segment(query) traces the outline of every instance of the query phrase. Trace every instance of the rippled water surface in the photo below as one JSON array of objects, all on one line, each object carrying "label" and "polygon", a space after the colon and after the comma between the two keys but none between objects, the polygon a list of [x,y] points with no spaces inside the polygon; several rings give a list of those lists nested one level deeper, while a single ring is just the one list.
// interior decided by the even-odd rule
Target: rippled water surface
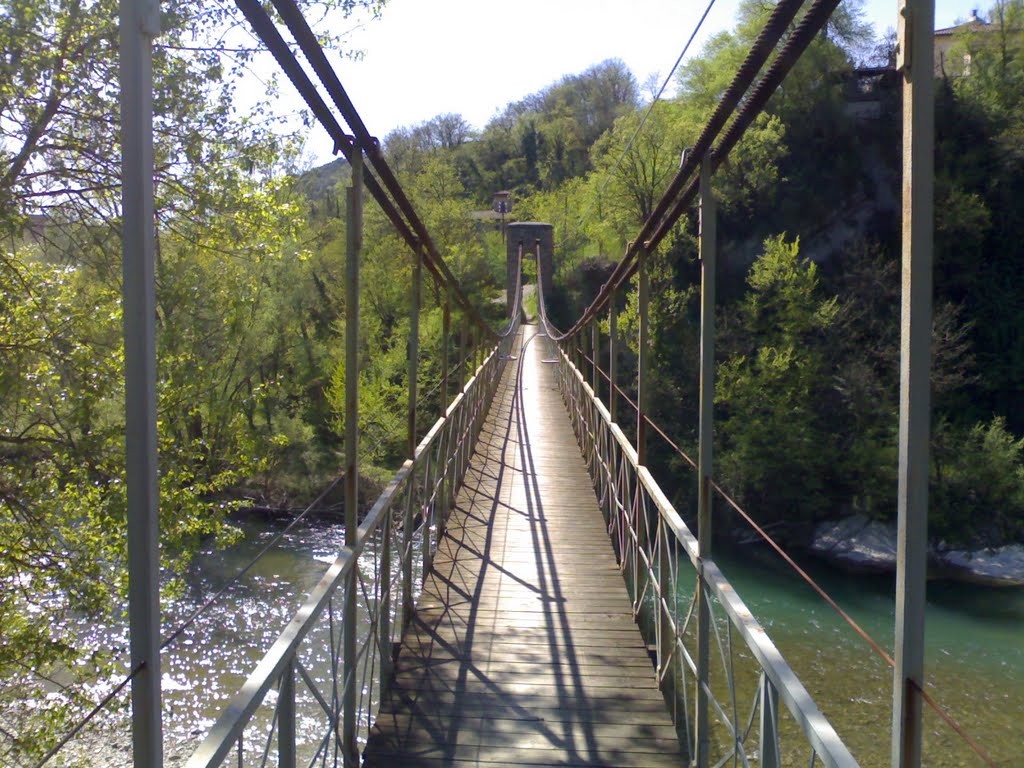
[{"label": "rippled water surface", "polygon": [[[815,593],[788,568],[767,556],[762,560],[725,554],[718,557],[723,571],[763,625],[862,766],[889,765],[892,674],[887,664]],[[998,589],[946,582],[930,582],[926,618],[926,676],[929,692],[1001,766],[1024,766],[1024,588]],[[850,576],[810,562],[809,569],[826,591],[890,654],[894,640],[894,579],[882,576]],[[924,764],[933,768],[984,764],[936,714],[925,711]]]},{"label": "rippled water surface", "polygon": [[[164,656],[165,726],[169,743],[198,742],[332,562],[343,541],[342,527],[318,521],[294,530],[233,587],[223,601],[182,635]],[[888,666],[808,587],[786,567],[769,558],[740,557],[719,552],[716,559],[863,767],[888,765],[892,678]],[[1024,589],[993,589],[933,581],[929,586],[927,621],[927,676],[930,691],[1003,766],[1024,766]],[[242,541],[223,551],[207,549],[197,558],[185,594],[165,621],[165,633],[225,584],[284,526],[281,522],[254,520],[242,523]],[[811,563],[808,567],[829,593],[887,650],[893,645],[893,579],[885,577],[847,576]],[[931,713],[926,715],[925,764],[931,768],[982,765],[946,725]],[[328,651],[324,643],[313,642],[306,658],[314,675],[330,690]],[[738,655],[736,675],[741,684],[753,685],[753,665]],[[802,764],[806,764],[806,750],[795,749],[798,738],[784,722],[783,735]],[[273,691],[263,716],[272,711]],[[681,578],[692,583],[692,571]]]}]

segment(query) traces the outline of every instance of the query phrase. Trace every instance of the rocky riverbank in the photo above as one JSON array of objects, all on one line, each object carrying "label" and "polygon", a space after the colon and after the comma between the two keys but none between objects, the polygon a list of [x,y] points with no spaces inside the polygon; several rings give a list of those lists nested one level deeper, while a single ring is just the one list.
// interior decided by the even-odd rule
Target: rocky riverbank
[{"label": "rocky riverbank", "polygon": [[[848,571],[868,573],[894,573],[896,569],[897,538],[895,524],[871,520],[863,515],[854,515],[837,520],[820,523],[816,526],[809,549],[816,556]],[[1015,544],[994,548],[984,548],[973,550],[953,549],[937,546],[929,547],[929,578],[954,580],[1002,587],[1024,585],[1024,546]]]},{"label": "rocky riverbank", "polygon": [[[130,724],[126,721],[120,729],[105,728],[79,734],[65,749],[54,758],[53,766],[100,768],[133,768],[133,751]],[[164,768],[182,768],[198,746],[200,741],[198,737],[192,740],[179,740],[165,734],[164,745]]]}]

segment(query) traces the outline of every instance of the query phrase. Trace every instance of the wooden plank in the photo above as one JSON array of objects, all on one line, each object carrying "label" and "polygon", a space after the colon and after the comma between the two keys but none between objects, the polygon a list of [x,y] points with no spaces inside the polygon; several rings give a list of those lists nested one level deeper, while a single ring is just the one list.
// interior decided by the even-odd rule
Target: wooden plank
[{"label": "wooden plank", "polygon": [[474,456],[399,655],[391,685],[363,755],[366,766],[484,766],[492,768],[519,766],[676,766],[684,764],[674,728],[657,687],[650,657],[638,630],[589,477],[555,384],[553,367],[541,365],[543,345],[534,342],[524,352],[521,397],[516,397],[514,364],[509,365]]}]

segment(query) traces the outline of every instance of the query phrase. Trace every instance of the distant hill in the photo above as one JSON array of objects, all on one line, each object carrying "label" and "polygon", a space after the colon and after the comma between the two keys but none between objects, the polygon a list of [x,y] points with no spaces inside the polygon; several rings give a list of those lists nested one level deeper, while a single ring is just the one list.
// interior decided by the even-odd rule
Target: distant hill
[{"label": "distant hill", "polygon": [[343,158],[339,158],[328,163],[312,169],[298,176],[295,183],[295,189],[313,203],[336,199],[335,191],[339,183],[347,180],[350,176],[348,161]]}]

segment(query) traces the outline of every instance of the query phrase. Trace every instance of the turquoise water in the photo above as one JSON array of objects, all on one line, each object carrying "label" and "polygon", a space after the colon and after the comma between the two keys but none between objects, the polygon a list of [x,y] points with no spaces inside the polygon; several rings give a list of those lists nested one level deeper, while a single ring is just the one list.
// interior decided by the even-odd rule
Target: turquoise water
[{"label": "turquoise water", "polygon": [[[862,766],[888,766],[892,678],[890,668],[793,571],[770,552],[755,556],[718,551],[715,559]],[[164,672],[168,739],[195,743],[290,618],[342,544],[340,528],[320,523],[303,527],[293,532],[230,592],[226,600],[189,630],[165,655]],[[1003,767],[1024,765],[1024,589],[994,589],[942,582],[930,583],[926,625],[928,690]],[[888,651],[893,645],[894,583],[892,577],[844,575],[816,562],[802,563],[843,608]],[[225,550],[206,549],[199,557],[176,616],[165,617],[168,626],[213,593],[281,528],[280,522],[247,521],[241,542]],[[983,764],[941,720],[928,713],[925,722],[926,767],[937,768]],[[782,725],[785,765],[807,765],[809,752],[791,719],[784,715]],[[740,720],[746,721],[756,680],[755,665],[741,650],[736,653],[736,677],[747,694],[738,707]],[[693,572],[685,569],[681,578],[687,591],[693,588]],[[722,682],[721,663],[713,674]]]},{"label": "turquoise water", "polygon": [[[892,675],[888,665],[801,578],[771,552],[754,557],[720,552],[715,559],[863,767],[888,765]],[[926,678],[928,691],[1001,766],[1024,766],[1024,588],[998,589],[946,582],[930,582],[926,618]],[[889,653],[894,639],[894,578],[843,574],[819,563],[802,563],[820,585]],[[984,764],[942,720],[928,710],[925,716],[925,766],[969,766]]]}]

